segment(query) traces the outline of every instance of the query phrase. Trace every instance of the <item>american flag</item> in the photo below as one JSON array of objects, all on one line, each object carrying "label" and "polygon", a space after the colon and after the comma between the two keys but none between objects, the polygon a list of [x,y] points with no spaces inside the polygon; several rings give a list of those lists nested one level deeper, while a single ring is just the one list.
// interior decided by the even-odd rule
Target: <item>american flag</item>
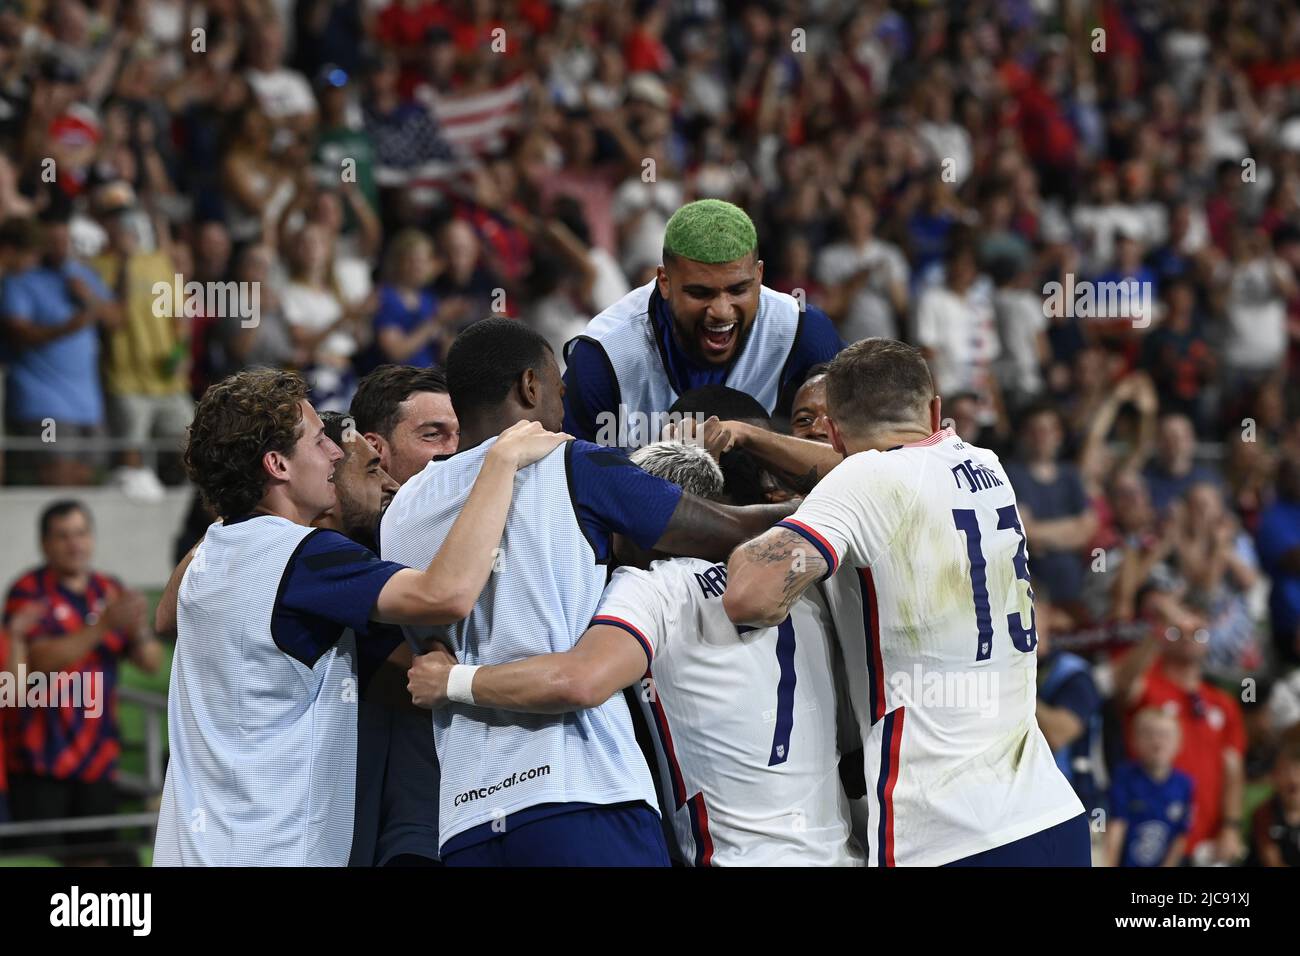
[{"label": "american flag", "polygon": [[404,156],[402,163],[380,164],[375,177],[383,185],[404,186],[413,192],[412,198],[447,192],[466,194],[469,190],[470,174],[481,158],[500,149],[520,124],[528,83],[522,78],[491,88],[470,93],[441,93],[424,84],[415,90],[415,101],[429,112],[432,136],[421,135],[412,155]]}]

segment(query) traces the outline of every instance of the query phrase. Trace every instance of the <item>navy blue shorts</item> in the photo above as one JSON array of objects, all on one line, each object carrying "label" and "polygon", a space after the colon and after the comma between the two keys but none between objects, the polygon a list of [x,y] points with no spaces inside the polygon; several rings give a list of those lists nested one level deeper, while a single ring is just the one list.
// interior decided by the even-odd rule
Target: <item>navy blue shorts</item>
[{"label": "navy blue shorts", "polygon": [[947,866],[1000,867],[1091,867],[1091,848],[1087,814],[1080,814],[1074,818],[1011,843],[945,864]]},{"label": "navy blue shorts", "polygon": [[629,805],[599,806],[544,817],[509,829],[501,835],[443,855],[443,864],[454,867],[602,866],[637,867],[668,867],[670,862],[658,814],[643,803]]}]

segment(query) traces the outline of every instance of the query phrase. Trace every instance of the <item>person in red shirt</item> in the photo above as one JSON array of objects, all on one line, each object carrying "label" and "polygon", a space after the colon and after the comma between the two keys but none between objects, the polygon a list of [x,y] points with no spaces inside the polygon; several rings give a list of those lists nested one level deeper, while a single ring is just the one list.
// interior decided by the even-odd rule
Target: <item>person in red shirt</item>
[{"label": "person in red shirt", "polygon": [[[90,514],[82,504],[69,500],[49,504],[40,518],[41,544],[46,563],[20,576],[9,590],[4,607],[4,622],[13,632],[24,628],[27,674],[43,674],[49,692],[38,707],[26,694],[22,704],[5,715],[4,728],[10,811],[16,821],[111,815],[116,809],[115,777],[120,744],[116,710],[116,688],[120,658],[127,657],[144,671],[155,673],[163,660],[162,647],[144,624],[145,600],[113,578],[90,569],[95,541]],[[80,846],[112,839],[111,833],[91,832],[68,835],[66,843]],[[98,855],[87,853],[81,861],[100,860]],[[54,687],[64,690],[55,698]]]},{"label": "person in red shirt", "polygon": [[14,616],[7,626],[0,626],[0,824],[11,820],[7,796],[8,789],[5,763],[4,736],[5,722],[14,710],[18,695],[25,684],[26,650],[27,637],[45,613],[44,604],[33,603]]},{"label": "person in red shirt", "polygon": [[[1237,864],[1245,850],[1240,829],[1243,809],[1245,732],[1238,700],[1205,680],[1202,667],[1209,645],[1183,629],[1155,627],[1150,638],[1115,664],[1117,696],[1125,707],[1125,733],[1130,754],[1134,754],[1132,736],[1133,716],[1150,707],[1172,714],[1180,722],[1182,742],[1173,766],[1192,777],[1195,795],[1191,826],[1187,835],[1188,857],[1196,864]],[[1194,633],[1206,637],[1202,629]]]}]

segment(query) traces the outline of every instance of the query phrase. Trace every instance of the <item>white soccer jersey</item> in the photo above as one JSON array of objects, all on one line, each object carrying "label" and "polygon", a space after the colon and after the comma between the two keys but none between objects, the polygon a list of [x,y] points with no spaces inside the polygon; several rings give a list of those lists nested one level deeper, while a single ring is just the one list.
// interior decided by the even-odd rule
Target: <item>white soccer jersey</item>
[{"label": "white soccer jersey", "polygon": [[722,608],[727,566],[689,557],[655,562],[648,571],[622,567],[613,577],[593,622],[621,627],[640,639],[653,663],[638,695],[654,740],[664,798],[670,812],[680,860],[698,865],[863,865],[863,854],[851,835],[848,802],[840,785],[829,612],[815,590],[795,604],[788,619],[778,627],[737,630]]},{"label": "white soccer jersey", "polygon": [[1056,765],[1036,721],[1036,642],[1026,547],[1012,487],[996,455],[961,441],[949,428],[922,441],[884,452],[870,451],[853,455],[832,470],[784,525],[805,537],[832,566],[827,592],[843,652],[853,706],[863,739],[870,811],[868,865],[940,865],[1015,841],[1082,814],[1082,805]]}]

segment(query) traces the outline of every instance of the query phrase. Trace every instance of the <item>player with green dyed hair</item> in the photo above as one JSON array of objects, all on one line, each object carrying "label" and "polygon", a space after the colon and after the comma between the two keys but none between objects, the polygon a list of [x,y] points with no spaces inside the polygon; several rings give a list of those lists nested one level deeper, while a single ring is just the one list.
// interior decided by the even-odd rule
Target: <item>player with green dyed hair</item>
[{"label": "player with green dyed hair", "polygon": [[665,262],[680,257],[707,264],[727,263],[744,258],[757,250],[757,236],[755,228],[748,215],[736,205],[718,199],[704,199],[683,206],[670,218],[665,231],[663,254]]},{"label": "player with green dyed hair", "polygon": [[843,344],[828,317],[799,298],[763,287],[764,265],[758,254],[758,236],[753,222],[741,207],[719,199],[703,199],[681,206],[666,223],[660,265],[653,280],[602,311],[566,349],[566,428],[580,438],[627,447],[659,439],[658,433],[630,434],[620,426],[615,435],[607,425],[665,413],[680,394],[706,384],[723,384],[753,396],[769,413],[802,381],[807,369],[834,356]]}]

